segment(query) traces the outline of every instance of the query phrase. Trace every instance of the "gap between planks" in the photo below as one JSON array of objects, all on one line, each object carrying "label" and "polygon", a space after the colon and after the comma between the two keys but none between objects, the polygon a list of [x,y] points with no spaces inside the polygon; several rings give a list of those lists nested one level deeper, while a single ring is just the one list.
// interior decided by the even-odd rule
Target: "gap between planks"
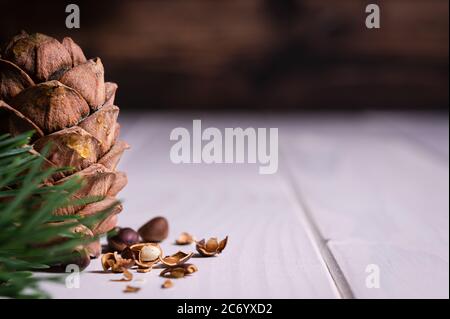
[{"label": "gap between planks", "polygon": [[308,206],[300,189],[300,187],[295,179],[288,160],[284,157],[283,147],[280,147],[279,153],[280,163],[283,163],[285,169],[280,171],[291,190],[294,200],[297,205],[298,216],[311,242],[319,257],[325,266],[327,270],[339,298],[344,299],[353,299],[355,298],[352,290],[344,274],[327,244],[328,240],[321,233],[313,217],[311,210]]},{"label": "gap between planks", "polygon": [[327,240],[321,233],[313,217],[311,210],[306,203],[306,202],[298,184],[294,177],[289,160],[284,156],[282,144],[280,142],[279,158],[282,169],[279,170],[280,176],[287,185],[290,192],[288,196],[292,197],[293,204],[297,206],[293,209],[297,211],[297,217],[302,225],[316,253],[324,268],[326,268],[326,273],[329,277],[330,284],[337,297],[343,299],[351,299],[355,298],[352,290],[349,284],[335,258],[327,244]]}]

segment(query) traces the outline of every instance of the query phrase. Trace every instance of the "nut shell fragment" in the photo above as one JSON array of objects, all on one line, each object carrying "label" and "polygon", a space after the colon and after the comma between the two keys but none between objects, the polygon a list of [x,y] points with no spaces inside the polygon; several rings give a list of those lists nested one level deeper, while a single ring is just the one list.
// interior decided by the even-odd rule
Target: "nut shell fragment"
[{"label": "nut shell fragment", "polygon": [[184,264],[183,267],[184,268],[186,273],[189,274],[191,274],[198,271],[198,269],[196,265],[192,264]]},{"label": "nut shell fragment", "polygon": [[136,293],[142,289],[140,287],[136,287],[128,285],[127,285],[125,289],[122,291],[125,293]]},{"label": "nut shell fragment", "polygon": [[156,245],[146,245],[140,250],[139,255],[139,261],[146,263],[150,262],[154,263],[155,262],[160,258],[161,254],[161,249]]},{"label": "nut shell fragment", "polygon": [[111,267],[109,263],[109,260],[114,260],[114,254],[112,253],[107,253],[103,255],[102,254],[101,263],[104,271],[105,271],[109,270]]},{"label": "nut shell fragment", "polygon": [[202,240],[197,242],[196,247],[197,251],[203,256],[208,257],[214,256],[221,253],[227,245],[228,237],[227,235],[222,241],[218,242],[217,238],[214,237],[207,240],[203,239]]},{"label": "nut shell fragment", "polygon": [[194,237],[190,234],[186,232],[182,232],[178,238],[177,237],[176,244],[179,245],[188,245],[194,242]]},{"label": "nut shell fragment", "polygon": [[182,278],[191,274],[198,271],[198,269],[195,265],[191,264],[182,264],[182,265],[174,267],[165,268],[160,274],[161,277],[170,278]]},{"label": "nut shell fragment", "polygon": [[218,253],[221,253],[225,248],[227,244],[228,238],[228,236],[226,236],[223,240],[219,242]]},{"label": "nut shell fragment", "polygon": [[133,278],[133,276],[131,272],[129,272],[126,268],[123,273],[124,277],[125,280],[127,281],[131,281]]},{"label": "nut shell fragment", "polygon": [[167,281],[166,279],[162,285],[162,288],[166,288],[165,289],[173,287],[173,282],[169,279],[167,279]]},{"label": "nut shell fragment", "polygon": [[172,268],[167,268],[163,270],[160,274],[161,277],[172,278],[182,278],[186,275],[186,271],[185,270],[183,267],[174,267]]},{"label": "nut shell fragment", "polygon": [[163,253],[162,249],[158,244],[152,243],[143,243],[139,244],[136,244],[129,247],[135,259],[135,261],[139,268],[152,268],[154,264],[158,263]]},{"label": "nut shell fragment", "polygon": [[116,252],[112,253],[107,253],[102,256],[101,261],[104,272],[110,269],[113,271],[111,272],[119,273],[123,273],[127,268],[131,268],[134,264],[134,260],[130,259],[124,259]]},{"label": "nut shell fragment", "polygon": [[181,251],[178,251],[178,252],[172,255],[164,257],[165,258],[160,258],[160,262],[169,267],[172,267],[181,265],[185,263],[193,256],[193,252],[189,253],[185,253]]}]

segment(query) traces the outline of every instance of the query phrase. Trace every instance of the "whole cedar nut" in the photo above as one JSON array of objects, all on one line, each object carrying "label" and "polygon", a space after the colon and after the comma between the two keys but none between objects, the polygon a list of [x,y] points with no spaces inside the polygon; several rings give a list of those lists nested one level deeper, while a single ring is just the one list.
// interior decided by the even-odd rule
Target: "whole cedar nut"
[{"label": "whole cedar nut", "polygon": [[139,234],[142,238],[144,242],[160,242],[168,237],[169,225],[167,219],[163,217],[155,217],[142,226],[138,231]]},{"label": "whole cedar nut", "polygon": [[119,228],[117,234],[108,238],[108,243],[110,250],[115,251],[121,252],[126,248],[134,244],[139,243],[140,240],[139,235],[136,231],[130,228]]}]

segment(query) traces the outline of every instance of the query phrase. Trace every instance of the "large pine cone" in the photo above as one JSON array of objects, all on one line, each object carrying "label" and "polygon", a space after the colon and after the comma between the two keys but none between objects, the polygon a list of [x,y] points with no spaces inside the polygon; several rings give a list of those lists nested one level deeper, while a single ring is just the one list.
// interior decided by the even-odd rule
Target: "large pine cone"
[{"label": "large pine cone", "polygon": [[[62,43],[51,37],[39,33],[30,35],[24,32],[16,36],[6,45],[0,58],[0,131],[15,135],[32,129],[36,132],[32,141],[35,150],[39,152],[50,142],[52,147],[47,157],[49,165],[60,167],[72,167],[73,171],[53,178],[52,183],[61,183],[75,175],[83,178],[85,183],[82,189],[77,192],[76,197],[98,196],[105,197],[102,201],[78,207],[71,207],[58,211],[54,214],[87,216],[101,212],[116,202],[115,196],[128,183],[125,173],[116,171],[116,167],[122,154],[128,147],[126,142],[118,140],[120,127],[117,121],[119,108],[113,104],[117,85],[113,83],[104,82],[104,69],[100,58],[87,60],[79,46],[70,38],[64,38]],[[104,233],[115,227],[118,213],[123,209],[120,205],[116,205],[109,216],[90,230],[95,235]],[[99,243],[94,243],[90,248],[90,255],[95,256],[101,253]]]}]

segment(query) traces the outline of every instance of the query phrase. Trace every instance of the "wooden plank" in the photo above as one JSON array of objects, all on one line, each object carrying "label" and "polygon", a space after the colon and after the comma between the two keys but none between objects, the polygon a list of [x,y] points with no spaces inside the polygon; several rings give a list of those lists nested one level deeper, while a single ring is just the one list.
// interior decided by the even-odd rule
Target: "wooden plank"
[{"label": "wooden plank", "polygon": [[[419,135],[431,124],[417,120],[408,125],[410,132],[406,135],[397,126],[406,127],[403,121],[393,125],[394,120],[386,121],[376,117],[365,116],[348,119],[326,118],[322,114],[322,118],[298,118],[280,122],[283,127],[281,138],[283,150],[290,155],[285,158],[285,164],[289,165],[295,180],[295,186],[305,209],[309,211],[314,222],[340,266],[356,297],[363,298],[415,298],[427,297],[449,298],[449,176],[448,163],[410,137]],[[380,288],[367,288],[366,283],[366,267],[371,264],[379,265],[380,272]],[[442,139],[442,136],[434,135],[430,130],[428,140]],[[448,121],[445,127],[448,133]]]},{"label": "wooden plank", "polygon": [[442,113],[433,114],[421,113],[414,113],[412,114],[404,114],[400,115],[386,114],[380,116],[380,120],[386,123],[387,121],[386,129],[390,128],[395,130],[399,133],[403,133],[410,142],[416,142],[420,146],[428,149],[429,152],[433,152],[436,156],[441,157],[444,161],[448,162],[449,158],[449,121],[448,114]]},{"label": "wooden plank", "polygon": [[[120,278],[120,275],[99,273],[101,266],[98,260],[92,262],[89,268],[81,276],[81,289],[67,289],[63,286],[47,285],[56,298],[269,298],[334,298],[339,296],[325,264],[307,231],[303,227],[304,220],[296,199],[282,174],[268,175],[259,175],[255,165],[175,165],[169,161],[169,151],[172,143],[169,139],[169,132],[179,126],[190,128],[193,117],[153,116],[122,119],[124,137],[133,147],[125,154],[120,167],[128,173],[129,184],[122,194],[125,209],[120,218],[120,225],[137,227],[156,215],[166,216],[170,222],[170,237],[162,246],[166,253],[176,252],[179,248],[171,243],[181,231],[188,231],[199,237],[230,235],[229,246],[218,258],[196,258],[192,261],[199,266],[199,271],[190,278],[176,280],[173,288],[164,290],[160,288],[163,281],[158,275],[158,271],[137,275],[133,285],[141,286],[142,290],[136,294],[123,294],[122,289],[127,283],[109,282],[113,278]],[[226,126],[259,127],[259,121],[216,118],[203,121],[204,125],[220,127]],[[192,250],[194,247],[182,248]]]}]

